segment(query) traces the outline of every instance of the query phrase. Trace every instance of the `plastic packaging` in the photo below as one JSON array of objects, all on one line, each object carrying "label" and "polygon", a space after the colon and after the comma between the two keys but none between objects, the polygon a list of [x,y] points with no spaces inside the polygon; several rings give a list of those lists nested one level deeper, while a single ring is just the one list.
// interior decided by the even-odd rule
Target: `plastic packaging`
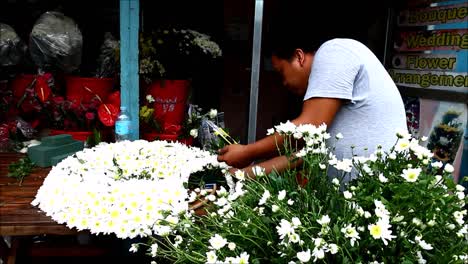
[{"label": "plastic packaging", "polygon": [[30,37],[30,49],[31,57],[38,67],[45,69],[52,67],[56,67],[61,69],[66,72],[71,72],[77,69],[81,63],[82,47],[83,41],[81,32],[75,22],[70,18],[58,12],[46,12],[37,20],[32,30]]},{"label": "plastic packaging", "polygon": [[221,112],[216,115],[215,123],[207,118],[202,118],[201,125],[198,132],[199,137],[198,139],[201,145],[202,149],[210,151],[218,151],[212,148],[220,144],[221,140],[216,132],[218,128],[224,128],[224,113]]},{"label": "plastic packaging", "polygon": [[97,61],[98,66],[95,77],[102,78],[106,78],[113,77],[118,71],[117,51],[119,48],[119,41],[114,38],[110,32],[106,32],[104,36],[104,41],[101,46],[100,50],[100,54]]},{"label": "plastic packaging", "polygon": [[9,25],[0,23],[0,66],[13,66],[19,64],[23,58],[26,52],[27,48],[26,44],[22,41],[13,28]]},{"label": "plastic packaging", "polygon": [[115,123],[115,141],[118,142],[126,140],[130,140],[130,135],[131,129],[130,131],[131,122],[131,118],[125,106],[121,106],[120,108],[120,112]]}]

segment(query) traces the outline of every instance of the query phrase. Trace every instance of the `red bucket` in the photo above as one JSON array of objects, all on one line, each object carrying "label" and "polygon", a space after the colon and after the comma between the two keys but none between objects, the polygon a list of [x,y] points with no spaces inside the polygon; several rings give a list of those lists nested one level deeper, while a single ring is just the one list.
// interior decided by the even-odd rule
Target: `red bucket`
[{"label": "red bucket", "polygon": [[72,76],[65,77],[66,85],[66,98],[71,101],[76,101],[84,103],[89,103],[97,96],[99,96],[103,102],[112,91],[114,84],[114,79],[110,78],[88,78]]},{"label": "red bucket", "polygon": [[71,135],[73,139],[80,141],[86,142],[89,136],[90,137],[93,133],[90,131],[74,131],[56,130],[51,130],[49,134],[49,136],[59,135],[63,134],[67,134]]},{"label": "red bucket", "polygon": [[25,93],[26,89],[27,88],[31,85],[34,80],[36,76],[37,75],[27,74],[22,74],[18,75],[11,81],[10,86],[13,93],[14,98],[18,99],[22,97]]},{"label": "red bucket", "polygon": [[168,134],[162,134],[155,132],[148,132],[150,133],[146,133],[142,134],[142,139],[149,141],[159,140],[163,140],[171,142],[175,142],[176,141],[184,144],[189,146],[193,145],[193,138],[191,137],[182,139],[178,139],[178,135]]},{"label": "red bucket", "polygon": [[155,110],[154,114],[156,119],[160,121],[163,124],[170,124],[181,125],[185,116],[187,100],[189,91],[189,81],[185,80],[159,80],[150,84],[148,88],[148,93],[152,95],[155,100],[154,106]]}]

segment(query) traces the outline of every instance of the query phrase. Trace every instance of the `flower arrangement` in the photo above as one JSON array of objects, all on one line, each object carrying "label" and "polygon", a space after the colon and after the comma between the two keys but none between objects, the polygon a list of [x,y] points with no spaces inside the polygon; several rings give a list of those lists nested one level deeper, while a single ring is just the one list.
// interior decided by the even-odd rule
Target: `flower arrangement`
[{"label": "flower arrangement", "polygon": [[[243,171],[236,171],[233,176],[236,181],[229,192],[221,188],[215,195],[206,195],[213,204],[206,208],[207,216],[187,215],[176,224],[172,234],[160,237],[152,236],[147,243],[135,244],[134,248],[148,247],[148,255],[163,257],[182,263],[306,263],[310,262],[341,263],[464,263],[468,260],[468,238],[466,218],[467,213],[464,187],[455,184],[451,178],[452,165],[431,161],[432,153],[418,144],[428,138],[414,139],[406,132],[397,133],[399,138],[394,147],[386,153],[380,147],[369,157],[356,156],[351,159],[338,160],[326,146],[325,141],[330,138],[325,126],[315,127],[311,125],[294,126],[291,122],[273,128],[270,133],[277,132],[285,138],[285,147],[280,151],[295,162],[300,156],[303,162],[301,168],[266,175],[261,167],[254,167],[255,179],[247,179]],[[296,139],[302,139],[305,143],[302,149],[296,149]],[[359,177],[349,182],[344,181],[351,172]],[[338,133],[337,139],[343,137]]]},{"label": "flower arrangement", "polygon": [[194,139],[198,137],[200,127],[203,119],[214,120],[218,113],[216,109],[209,109],[211,110],[203,114],[203,109],[195,105],[189,105],[187,113],[181,125],[167,124],[163,124],[155,117],[154,113],[155,109],[154,106],[155,100],[151,94],[145,96],[146,102],[140,108],[139,114],[140,122],[142,125],[142,130],[151,132],[155,131],[161,133],[173,134],[177,134],[179,139],[194,138]]},{"label": "flower arrangement", "polygon": [[174,29],[159,29],[148,35],[140,35],[139,43],[140,45],[140,62],[139,73],[148,84],[157,79],[186,79],[192,76],[201,63],[218,58],[222,56],[222,51],[217,43],[212,40],[210,36],[190,29]]},{"label": "flower arrangement", "polygon": [[83,150],[65,159],[52,169],[39,190],[32,204],[37,206],[58,223],[64,223],[70,228],[75,228],[79,230],[88,230],[94,234],[114,234],[120,238],[134,238],[138,236],[159,235],[166,235],[172,232],[172,227],[177,224],[184,214],[190,214],[189,207],[189,201],[194,201],[194,197],[188,195],[187,184],[191,174],[205,170],[223,167],[216,160],[216,156],[196,148],[190,148],[182,144],[159,141],[149,142],[140,140],[131,142],[127,141],[112,144],[102,143],[93,148]]}]

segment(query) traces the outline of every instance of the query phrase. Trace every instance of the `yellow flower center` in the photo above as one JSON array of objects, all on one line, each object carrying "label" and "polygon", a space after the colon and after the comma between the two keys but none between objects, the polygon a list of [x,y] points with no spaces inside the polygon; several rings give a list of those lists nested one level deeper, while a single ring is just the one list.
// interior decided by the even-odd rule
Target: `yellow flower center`
[{"label": "yellow flower center", "polygon": [[381,236],[382,232],[381,227],[377,225],[372,225],[374,226],[371,226],[370,230],[370,234],[375,238],[379,238]]}]

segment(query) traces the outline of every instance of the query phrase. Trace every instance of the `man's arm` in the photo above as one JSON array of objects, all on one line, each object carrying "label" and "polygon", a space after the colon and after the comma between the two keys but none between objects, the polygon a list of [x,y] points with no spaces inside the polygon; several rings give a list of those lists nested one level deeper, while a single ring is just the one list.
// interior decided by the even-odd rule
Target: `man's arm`
[{"label": "man's arm", "polygon": [[[223,161],[232,166],[239,168],[244,168],[257,159],[267,158],[279,153],[278,152],[277,147],[281,148],[283,144],[283,138],[276,133],[274,135],[268,136],[254,143],[247,145],[231,145],[221,149],[218,158],[219,161]],[[336,114],[339,110],[342,104],[342,100],[333,98],[312,98],[304,101],[302,111],[299,117],[298,117],[292,121],[295,125],[306,124],[312,124],[317,126],[324,123],[329,127],[332,123]]]},{"label": "man's arm", "polygon": [[[263,168],[266,175],[274,171],[281,172],[287,169],[291,169],[295,168],[299,166],[303,163],[303,160],[294,156],[288,157],[284,156],[278,156],[260,163],[254,164],[239,170],[241,170],[244,172],[246,176],[253,179],[256,177],[255,173],[252,169],[257,166]],[[238,169],[234,169],[230,172],[233,174]]]}]

